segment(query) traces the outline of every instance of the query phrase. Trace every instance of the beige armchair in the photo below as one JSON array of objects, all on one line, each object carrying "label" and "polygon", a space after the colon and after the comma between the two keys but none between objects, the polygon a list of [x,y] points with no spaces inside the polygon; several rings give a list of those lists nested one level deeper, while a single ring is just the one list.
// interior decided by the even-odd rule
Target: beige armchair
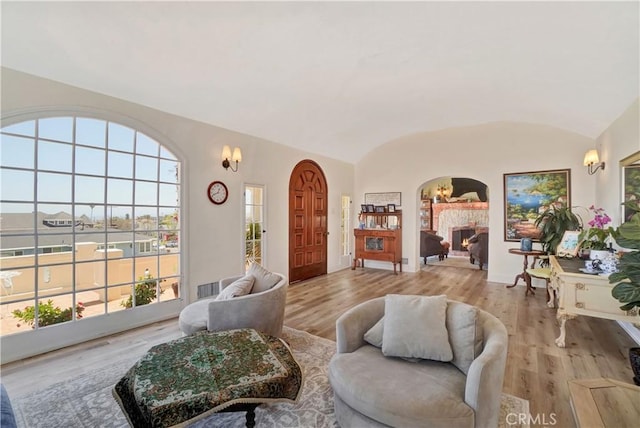
[{"label": "beige armchair", "polygon": [[[506,361],[508,338],[507,330],[501,321],[487,312],[476,308],[475,317],[464,321],[456,315],[469,310],[469,305],[448,300],[446,312],[446,323],[453,349],[454,359],[451,363],[428,360],[411,361],[395,357],[385,357],[381,349],[365,341],[364,336],[385,314],[385,298],[381,297],[362,303],[343,314],[336,322],[337,352],[330,362],[328,376],[333,389],[336,418],[341,427],[427,426],[432,427],[467,427],[484,428],[497,426]],[[451,331],[470,328],[476,332],[471,341],[473,349],[467,348],[458,354],[451,338]],[[456,363],[456,358],[471,351],[471,357],[467,354],[466,366]],[[420,328],[429,328],[421,324]]]},{"label": "beige armchair", "polygon": [[[288,279],[283,274],[273,273],[280,279],[274,286],[264,291],[255,292],[227,300],[203,299],[186,306],[181,312],[179,318],[179,326],[184,335],[189,335],[201,330],[219,331],[243,328],[253,328],[273,336],[279,337],[282,331],[288,284]],[[237,276],[220,280],[220,287],[221,291],[242,276]]]}]

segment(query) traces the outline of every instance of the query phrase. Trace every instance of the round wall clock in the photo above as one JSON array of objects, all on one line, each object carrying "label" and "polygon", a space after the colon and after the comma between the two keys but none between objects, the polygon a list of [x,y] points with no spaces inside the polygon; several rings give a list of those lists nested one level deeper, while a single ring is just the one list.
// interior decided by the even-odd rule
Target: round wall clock
[{"label": "round wall clock", "polygon": [[218,205],[225,203],[228,197],[228,190],[226,186],[223,182],[219,181],[212,181],[208,187],[207,194],[208,197],[211,202]]}]

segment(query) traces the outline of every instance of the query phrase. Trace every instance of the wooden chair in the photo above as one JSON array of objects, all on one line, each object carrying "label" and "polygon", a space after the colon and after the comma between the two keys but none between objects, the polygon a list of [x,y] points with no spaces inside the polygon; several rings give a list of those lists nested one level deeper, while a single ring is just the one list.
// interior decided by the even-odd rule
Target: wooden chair
[{"label": "wooden chair", "polygon": [[[546,289],[547,295],[547,306],[551,308],[555,308],[556,293],[553,289],[553,298],[551,295],[550,284],[551,268],[549,267],[549,263],[548,256],[542,256],[540,257],[534,257],[531,267],[526,269],[526,273],[531,277],[545,280]],[[539,261],[539,267],[536,268],[535,265],[536,261]]]}]

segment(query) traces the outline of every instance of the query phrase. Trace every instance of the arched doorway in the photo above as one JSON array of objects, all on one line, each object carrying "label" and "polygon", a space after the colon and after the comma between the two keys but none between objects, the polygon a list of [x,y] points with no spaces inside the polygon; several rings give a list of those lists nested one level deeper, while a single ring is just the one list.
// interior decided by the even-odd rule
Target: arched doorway
[{"label": "arched doorway", "polygon": [[309,160],[303,160],[295,166],[290,177],[289,192],[289,278],[290,282],[300,281],[327,273],[327,200],[327,184],[323,171],[316,162]]},{"label": "arched doorway", "polygon": [[[488,233],[489,219],[489,193],[487,185],[475,179],[460,177],[441,177],[427,181],[419,187],[418,195],[420,200],[418,204],[420,219],[419,230],[420,254],[426,256],[421,258],[420,263],[424,265],[452,265],[474,268],[474,264],[469,263],[468,240],[471,236],[481,233]],[[429,240],[426,245],[422,235],[426,233],[443,237],[442,242],[449,242],[448,256],[454,260],[447,260],[443,263],[442,257],[438,257],[430,250],[425,250],[424,246],[433,243]],[[483,256],[484,267],[488,265],[488,248],[485,248]],[[474,257],[475,268],[479,268],[479,262]],[[467,260],[455,260],[455,258],[463,258]]]}]

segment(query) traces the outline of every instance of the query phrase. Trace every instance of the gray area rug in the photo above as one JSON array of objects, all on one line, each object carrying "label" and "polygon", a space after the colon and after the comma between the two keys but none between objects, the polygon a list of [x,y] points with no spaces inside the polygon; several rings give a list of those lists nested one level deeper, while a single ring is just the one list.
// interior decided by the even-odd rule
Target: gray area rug
[{"label": "gray area rug", "polygon": [[[44,428],[63,427],[67,428],[102,427],[129,427],[127,420],[112,395],[112,389],[117,382],[136,361],[136,357],[122,357],[124,358],[100,370],[55,384],[36,393],[11,398],[19,428]],[[303,369],[304,377],[303,391],[297,403],[293,404],[288,403],[261,405],[256,410],[256,427],[338,427],[334,417],[332,391],[327,378],[327,365],[335,350],[335,343],[305,332],[285,327],[283,337],[289,343],[296,359]],[[192,424],[192,428],[227,427],[244,427],[245,421],[244,412],[215,414]],[[502,427],[508,413],[529,413],[528,401],[504,393],[500,421]]]}]

